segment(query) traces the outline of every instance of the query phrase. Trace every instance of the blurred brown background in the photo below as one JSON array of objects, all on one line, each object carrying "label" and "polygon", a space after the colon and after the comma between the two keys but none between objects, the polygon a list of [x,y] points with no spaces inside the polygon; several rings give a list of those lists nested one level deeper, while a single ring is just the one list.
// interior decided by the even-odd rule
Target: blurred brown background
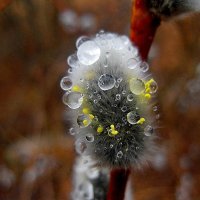
[{"label": "blurred brown background", "polygon": [[[92,0],[16,0],[10,1],[1,0],[0,5],[0,142],[0,200],[62,200],[69,199],[70,194],[73,162],[75,157],[73,143],[73,139],[68,133],[69,126],[66,117],[66,109],[62,102],[62,92],[59,85],[60,80],[67,71],[68,67],[66,62],[67,56],[75,51],[75,40],[82,35],[91,35],[102,29],[128,35],[131,7],[131,0]],[[200,124],[199,120],[200,106],[200,64],[200,14],[191,14],[191,15],[162,23],[157,33],[153,47],[150,53],[151,69],[159,85],[159,98],[161,123],[158,133],[161,149],[156,155],[152,165],[140,171],[136,171],[132,173],[134,199],[139,200],[200,200]]]}]

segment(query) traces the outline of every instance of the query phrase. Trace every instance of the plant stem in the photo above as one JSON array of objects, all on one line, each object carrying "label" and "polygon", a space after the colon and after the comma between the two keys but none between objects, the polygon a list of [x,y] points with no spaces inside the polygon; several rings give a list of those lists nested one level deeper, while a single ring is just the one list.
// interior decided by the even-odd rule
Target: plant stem
[{"label": "plant stem", "polygon": [[[157,29],[160,24],[160,18],[158,17],[154,14],[150,12],[147,6],[147,1],[149,0],[134,0],[133,4],[132,5],[132,12],[131,23],[130,36],[131,40],[138,48],[141,56],[143,60],[147,60],[148,54],[150,48],[155,35]],[[110,174],[110,179],[109,188],[107,196],[107,200],[122,200],[124,199],[126,186],[128,179],[129,175],[131,171],[130,169],[113,169]]]},{"label": "plant stem", "polygon": [[126,186],[130,172],[130,169],[113,169],[110,174],[110,181],[108,190],[107,199],[108,200],[123,200],[124,198]]},{"label": "plant stem", "polygon": [[157,29],[160,24],[160,18],[151,12],[150,11],[147,6],[147,1],[149,0],[134,0],[132,8],[131,27],[130,33],[130,37],[132,41],[138,48],[141,56],[143,60],[147,60],[148,53],[155,35]]}]

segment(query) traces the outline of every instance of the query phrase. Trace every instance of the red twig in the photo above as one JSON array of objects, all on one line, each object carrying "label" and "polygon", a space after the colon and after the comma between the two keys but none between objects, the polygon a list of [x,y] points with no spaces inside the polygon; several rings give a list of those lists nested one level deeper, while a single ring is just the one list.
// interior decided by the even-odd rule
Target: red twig
[{"label": "red twig", "polygon": [[147,58],[150,47],[154,38],[155,33],[157,29],[160,24],[160,18],[155,15],[156,14],[151,13],[147,7],[147,3],[145,3],[149,0],[134,0],[132,11],[130,37],[132,41],[138,48],[140,52],[140,54],[143,60],[146,60]]},{"label": "red twig", "polygon": [[128,178],[130,173],[130,169],[115,169],[111,171],[110,178],[109,188],[108,189],[107,200],[123,200],[124,198],[126,186]]},{"label": "red twig", "polygon": [[[138,48],[141,56],[143,60],[147,60],[148,53],[155,35],[157,29],[160,24],[160,18],[155,15],[148,10],[147,5],[147,1],[149,0],[134,0],[132,8],[131,26],[130,35],[131,40]],[[124,198],[127,181],[130,173],[130,169],[115,169],[111,171],[110,178],[109,188],[107,196],[107,200],[123,200]]]}]

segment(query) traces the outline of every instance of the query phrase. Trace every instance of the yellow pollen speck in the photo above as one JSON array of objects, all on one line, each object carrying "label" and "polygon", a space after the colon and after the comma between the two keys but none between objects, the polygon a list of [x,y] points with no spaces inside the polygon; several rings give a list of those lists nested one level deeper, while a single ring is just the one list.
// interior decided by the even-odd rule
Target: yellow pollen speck
[{"label": "yellow pollen speck", "polygon": [[90,114],[89,113],[89,117],[91,120],[94,119],[94,115]]},{"label": "yellow pollen speck", "polygon": [[145,122],[145,118],[140,118],[137,122],[137,124],[143,124]]},{"label": "yellow pollen speck", "polygon": [[116,129],[115,131],[115,128],[113,124],[109,126],[111,127],[110,132],[113,136],[118,134],[119,133]]},{"label": "yellow pollen speck", "polygon": [[103,128],[100,124],[97,129],[98,134],[99,133],[103,132]]},{"label": "yellow pollen speck", "polygon": [[85,114],[89,114],[89,109],[85,107],[86,108],[83,108],[82,112]]},{"label": "yellow pollen speck", "polygon": [[151,94],[147,93],[146,95],[145,93],[145,98],[149,100],[151,98]]},{"label": "yellow pollen speck", "polygon": [[77,92],[81,92],[82,91],[80,87],[78,85],[74,85],[72,88],[72,91]]},{"label": "yellow pollen speck", "polygon": [[83,125],[86,126],[88,125],[88,120],[83,120]]}]

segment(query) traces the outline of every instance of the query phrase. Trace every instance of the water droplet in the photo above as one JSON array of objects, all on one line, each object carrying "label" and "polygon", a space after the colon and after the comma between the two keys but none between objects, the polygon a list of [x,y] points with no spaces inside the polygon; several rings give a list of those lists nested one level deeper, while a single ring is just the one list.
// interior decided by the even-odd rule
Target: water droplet
[{"label": "water droplet", "polygon": [[130,41],[128,37],[124,35],[120,37],[123,42],[125,45],[129,45],[130,43]]},{"label": "water droplet", "polygon": [[140,66],[140,68],[143,72],[147,72],[149,70],[149,66],[147,62],[142,62]]},{"label": "water droplet", "polygon": [[96,168],[91,168],[89,171],[88,169],[86,173],[89,179],[97,179],[99,177],[100,171]]},{"label": "water droplet", "polygon": [[91,41],[87,41],[80,45],[79,49],[78,47],[77,55],[79,60],[82,64],[87,65],[91,65],[95,63],[99,58],[101,53],[100,49],[95,42]]},{"label": "water droplet", "polygon": [[106,52],[106,57],[107,59],[110,55],[110,52]]},{"label": "water droplet", "polygon": [[75,143],[75,149],[78,154],[83,154],[87,148],[87,147],[86,143],[81,140],[82,139],[77,139]]},{"label": "water droplet", "polygon": [[67,76],[66,76],[62,78],[60,84],[61,88],[64,90],[68,90],[72,88],[72,83],[71,79]]},{"label": "water droplet", "polygon": [[86,135],[86,140],[89,142],[93,142],[94,141],[94,137],[93,134],[90,133]]},{"label": "water droplet", "polygon": [[123,152],[121,151],[120,150],[117,154],[117,158],[122,158],[123,156]]},{"label": "water droplet", "polygon": [[158,85],[157,84],[154,80],[150,82],[150,93],[153,94],[157,92],[158,88]]},{"label": "water droplet", "polygon": [[117,82],[115,82],[115,87],[118,88],[119,87],[119,83]]},{"label": "water droplet", "polygon": [[127,97],[128,102],[129,101],[133,101],[134,99],[134,95],[133,94],[129,94]]},{"label": "water droplet", "polygon": [[116,82],[114,77],[112,75],[106,74],[102,74],[104,75],[101,75],[98,81],[98,86],[103,90],[108,90],[113,88],[115,84],[115,82]]},{"label": "water droplet", "polygon": [[121,77],[117,79],[117,82],[120,83],[121,83],[121,82],[123,79]]},{"label": "water droplet", "polygon": [[82,36],[78,38],[76,42],[76,47],[79,48],[79,46],[83,44],[85,42],[89,40],[90,40],[90,38],[86,36]]},{"label": "water droplet", "polygon": [[68,65],[73,68],[75,68],[79,66],[77,55],[78,54],[73,54],[69,56],[67,60]]},{"label": "water droplet", "polygon": [[145,86],[144,82],[140,79],[133,78],[129,81],[130,87],[130,89],[133,94],[138,95],[140,95],[143,91],[144,93],[145,87]]},{"label": "water droplet", "polygon": [[126,94],[126,90],[123,90],[122,93],[124,96]]},{"label": "water droplet", "polygon": [[127,116],[127,120],[129,123],[135,125],[133,124],[137,124],[137,122],[140,118],[138,114],[136,112],[132,111],[128,113]]},{"label": "water droplet", "polygon": [[96,104],[98,103],[98,100],[96,99],[95,98],[93,102]]},{"label": "water droplet", "polygon": [[116,101],[117,101],[121,99],[121,95],[120,94],[116,94],[115,102]]},{"label": "water droplet", "polygon": [[156,106],[154,106],[153,109],[154,112],[157,112],[158,111],[158,107]]},{"label": "water droplet", "polygon": [[127,111],[127,107],[125,106],[124,106],[121,108],[122,112],[126,112]]},{"label": "water droplet", "polygon": [[129,69],[133,69],[137,68],[140,64],[140,62],[139,58],[130,58],[127,62],[127,66]]},{"label": "water droplet", "polygon": [[110,148],[113,148],[114,145],[112,144],[110,144]]},{"label": "water droplet", "polygon": [[72,74],[73,72],[72,68],[69,68],[68,71],[69,74]]},{"label": "water droplet", "polygon": [[153,133],[153,127],[149,125],[147,125],[144,129],[144,134],[147,136],[151,136]]},{"label": "water droplet", "polygon": [[77,119],[77,123],[79,126],[81,128],[89,126],[91,122],[91,120],[88,115],[80,114],[79,114]]},{"label": "water droplet", "polygon": [[68,107],[72,109],[76,109],[80,107],[82,105],[83,99],[83,95],[81,93],[77,92],[73,92],[69,93],[65,93],[63,96],[63,103],[68,106]]},{"label": "water droplet", "polygon": [[97,96],[99,100],[101,99],[101,95],[98,94]]},{"label": "water droplet", "polygon": [[69,129],[70,135],[75,135],[75,133],[76,133],[74,128],[73,127]]}]

